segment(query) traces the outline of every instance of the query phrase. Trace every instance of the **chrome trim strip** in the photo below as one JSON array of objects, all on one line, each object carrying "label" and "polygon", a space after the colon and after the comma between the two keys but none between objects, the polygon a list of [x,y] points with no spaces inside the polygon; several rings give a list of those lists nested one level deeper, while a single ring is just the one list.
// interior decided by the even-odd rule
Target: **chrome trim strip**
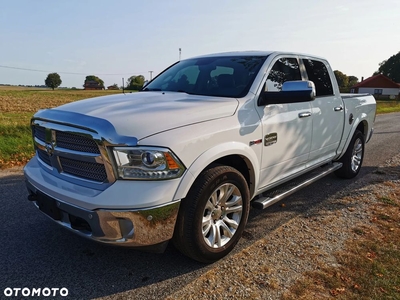
[{"label": "chrome trim strip", "polygon": [[333,172],[341,168],[343,164],[338,162],[335,162],[326,170],[316,175],[289,189],[271,198],[272,197],[263,197],[255,200],[252,204],[254,208],[260,209],[264,209],[272,205],[286,197],[291,195],[297,191],[315,182]]},{"label": "chrome trim strip", "polygon": [[267,192],[267,191],[287,182],[290,181],[299,176],[309,172],[319,167],[332,162],[332,159],[327,159],[315,165],[306,168],[298,172],[287,177],[288,178],[281,179],[273,183],[263,187],[257,190],[254,195],[253,198],[263,193]]}]

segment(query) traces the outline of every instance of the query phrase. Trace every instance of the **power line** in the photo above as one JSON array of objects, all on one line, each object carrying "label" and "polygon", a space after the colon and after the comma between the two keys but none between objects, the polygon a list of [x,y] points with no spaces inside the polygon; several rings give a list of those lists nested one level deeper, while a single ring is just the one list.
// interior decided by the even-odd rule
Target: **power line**
[{"label": "power line", "polygon": [[[52,71],[41,70],[35,69],[24,68],[9,66],[0,65],[0,68],[14,69],[19,70],[30,71],[35,72],[39,72],[52,73]],[[94,74],[95,74],[101,76],[114,76],[123,75],[142,74],[147,72],[131,72],[129,73],[110,74],[104,73],[103,74],[95,73]],[[88,75],[89,73],[83,73],[67,72],[62,71],[60,72],[56,72],[61,74],[78,75]],[[91,73],[89,74],[93,74],[93,73]]]}]

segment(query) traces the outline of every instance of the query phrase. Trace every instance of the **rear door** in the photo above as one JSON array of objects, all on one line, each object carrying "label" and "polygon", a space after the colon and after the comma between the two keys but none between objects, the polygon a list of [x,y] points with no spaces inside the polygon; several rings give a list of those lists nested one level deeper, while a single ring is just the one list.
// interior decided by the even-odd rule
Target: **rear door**
[{"label": "rear door", "polygon": [[335,157],[341,138],[344,126],[344,109],[341,97],[339,91],[334,88],[331,78],[333,73],[328,63],[322,60],[311,58],[302,58],[301,60],[305,68],[309,80],[314,82],[316,89],[316,98],[311,104],[313,122],[312,129],[312,137],[309,161],[307,166],[311,166]]}]

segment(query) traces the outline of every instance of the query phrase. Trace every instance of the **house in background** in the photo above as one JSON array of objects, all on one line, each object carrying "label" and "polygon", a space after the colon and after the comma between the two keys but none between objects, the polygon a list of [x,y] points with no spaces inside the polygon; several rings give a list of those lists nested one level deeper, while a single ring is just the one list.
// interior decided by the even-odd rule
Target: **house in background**
[{"label": "house in background", "polygon": [[399,98],[400,90],[400,84],[393,81],[384,75],[380,74],[368,78],[353,86],[350,91],[352,93],[367,93],[372,94],[380,98],[388,98],[392,99]]},{"label": "house in background", "polygon": [[107,89],[110,90],[119,90],[119,87],[118,86],[114,84],[115,85],[108,86]]},{"label": "house in background", "polygon": [[96,81],[92,80],[85,80],[84,86],[83,84],[85,90],[102,90],[105,88]]}]

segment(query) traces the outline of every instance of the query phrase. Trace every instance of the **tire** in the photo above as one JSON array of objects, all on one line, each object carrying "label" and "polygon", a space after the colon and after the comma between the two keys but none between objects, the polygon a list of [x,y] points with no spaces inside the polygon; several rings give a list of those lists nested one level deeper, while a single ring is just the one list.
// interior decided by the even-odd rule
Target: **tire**
[{"label": "tire", "polygon": [[227,255],[235,246],[239,240],[246,224],[249,212],[249,206],[250,199],[248,186],[246,181],[242,174],[234,168],[227,166],[214,166],[202,172],[196,180],[190,190],[186,198],[182,200],[178,216],[173,239],[175,247],[188,257],[203,263],[211,263],[216,261]]},{"label": "tire", "polygon": [[344,155],[338,161],[343,163],[343,167],[336,171],[335,170],[335,175],[342,178],[349,179],[353,178],[358,175],[361,168],[364,156],[365,142],[365,138],[361,131],[356,130],[348,147]]}]

